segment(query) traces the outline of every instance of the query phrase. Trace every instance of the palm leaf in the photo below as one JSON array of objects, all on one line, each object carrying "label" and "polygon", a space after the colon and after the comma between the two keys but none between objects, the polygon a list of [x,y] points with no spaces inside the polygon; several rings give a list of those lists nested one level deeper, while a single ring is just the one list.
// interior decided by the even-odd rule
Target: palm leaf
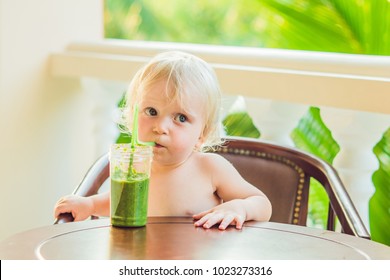
[{"label": "palm leaf", "polygon": [[245,103],[245,99],[240,95],[235,101],[231,107],[226,117],[222,121],[225,131],[226,135],[235,136],[247,137],[254,138],[259,138],[261,134],[260,132],[254,124],[252,119],[248,113],[246,107]]},{"label": "palm leaf", "polygon": [[[290,136],[297,147],[313,154],[321,158],[330,163],[332,163],[340,148],[339,146],[332,136],[331,132],[324,123],[320,115],[320,109],[315,107],[310,107],[308,111],[300,120],[297,127],[292,131]],[[323,187],[316,180],[311,180],[310,184],[308,218],[307,225],[315,227],[326,228],[326,224],[328,212],[329,199]]]},{"label": "palm leaf", "polygon": [[273,37],[277,36],[277,42],[267,41],[266,46],[273,47],[310,50],[386,55],[390,54],[390,2],[386,0],[315,0],[297,1],[275,0],[262,0],[263,5],[274,12],[274,23],[270,23],[267,29],[278,35],[272,35]]},{"label": "palm leaf", "polygon": [[239,113],[234,113],[227,115],[223,121],[223,126],[224,124],[226,134],[232,136],[237,136],[255,138],[259,138],[261,134],[254,124],[252,119],[248,113],[246,112],[237,112]]},{"label": "palm leaf", "polygon": [[272,28],[273,32],[278,32],[279,39],[273,47],[293,49],[339,52],[356,53],[362,53],[361,47],[350,28],[346,25],[344,20],[330,4],[324,6],[324,1],[317,0],[309,1],[298,1],[266,0],[262,2],[265,6],[273,11],[275,15],[275,19],[274,23],[278,27]]},{"label": "palm leaf", "polygon": [[373,149],[374,153],[378,159],[379,163],[379,169],[373,174],[372,178],[375,188],[375,192],[369,202],[369,212],[370,228],[372,239],[385,244],[390,245],[390,172],[390,127],[384,134],[381,140],[377,143]]},{"label": "palm leaf", "polygon": [[300,120],[297,127],[291,132],[291,137],[294,142],[296,146],[313,154],[323,159],[331,164],[336,156],[340,149],[339,145],[332,136],[332,134],[323,121],[320,114],[320,109],[316,107],[310,107],[308,111]]},{"label": "palm leaf", "polygon": [[345,25],[353,34],[362,47],[363,53],[370,54],[386,55],[390,53],[390,2],[386,0],[374,0],[376,1],[368,0],[361,1],[339,0],[329,0],[334,10],[338,13],[340,18],[344,19]]}]

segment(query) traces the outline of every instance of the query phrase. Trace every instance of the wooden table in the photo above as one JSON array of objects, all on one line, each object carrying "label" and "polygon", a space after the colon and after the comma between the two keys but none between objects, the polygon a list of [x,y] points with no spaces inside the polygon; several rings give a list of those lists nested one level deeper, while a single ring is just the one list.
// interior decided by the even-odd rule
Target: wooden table
[{"label": "wooden table", "polygon": [[368,240],[344,234],[298,226],[268,222],[247,222],[242,230],[236,230],[233,226],[222,232],[216,228],[206,229],[194,227],[192,219],[184,217],[151,217],[145,227],[135,228],[119,228],[110,226],[110,219],[102,219],[47,226],[17,234],[0,243],[0,259],[64,259],[75,260],[86,259],[90,260],[101,259],[172,259],[191,260],[198,259],[202,260],[223,259],[253,259],[284,260],[297,259],[301,260],[314,259],[390,259],[390,247]]}]

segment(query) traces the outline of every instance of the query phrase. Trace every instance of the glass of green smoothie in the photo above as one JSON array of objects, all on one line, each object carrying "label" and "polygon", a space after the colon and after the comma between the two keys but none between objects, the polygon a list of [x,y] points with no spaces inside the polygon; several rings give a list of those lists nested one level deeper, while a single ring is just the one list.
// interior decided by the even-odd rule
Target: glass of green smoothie
[{"label": "glass of green smoothie", "polygon": [[153,150],[152,146],[146,146],[126,144],[112,144],[110,152],[110,170],[111,190],[110,207],[111,225],[121,227],[138,227],[146,225],[147,219],[148,197],[149,183],[151,164],[153,154]]}]

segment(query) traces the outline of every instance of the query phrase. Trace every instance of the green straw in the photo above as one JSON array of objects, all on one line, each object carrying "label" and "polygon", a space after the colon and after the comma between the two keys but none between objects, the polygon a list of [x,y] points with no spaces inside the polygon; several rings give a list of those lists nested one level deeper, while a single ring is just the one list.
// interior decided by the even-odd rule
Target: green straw
[{"label": "green straw", "polygon": [[133,119],[133,123],[131,141],[131,148],[134,149],[136,145],[137,146],[155,146],[155,142],[143,142],[138,139],[138,110],[139,112],[138,105],[137,105],[134,106]]},{"label": "green straw", "polygon": [[155,142],[143,142],[138,139],[138,104],[134,106],[133,118],[133,122],[131,140],[131,144],[130,142],[131,148],[131,153],[129,165],[128,170],[128,179],[131,179],[136,172],[133,169],[133,159],[134,153],[136,146],[155,146]]},{"label": "green straw", "polygon": [[133,122],[131,138],[131,148],[133,151],[135,147],[138,143],[137,144],[138,140],[138,107],[139,106],[135,105],[133,115]]}]

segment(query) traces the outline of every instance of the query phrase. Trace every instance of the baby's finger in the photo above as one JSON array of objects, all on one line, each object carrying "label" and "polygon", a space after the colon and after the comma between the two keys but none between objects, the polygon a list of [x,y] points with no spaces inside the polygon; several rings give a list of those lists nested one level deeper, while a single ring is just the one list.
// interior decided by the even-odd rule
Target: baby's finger
[{"label": "baby's finger", "polygon": [[85,218],[84,216],[79,214],[72,211],[72,213],[71,213],[74,219],[74,221],[81,221],[85,219]]},{"label": "baby's finger", "polygon": [[223,220],[224,216],[222,213],[211,213],[207,215],[206,216],[204,216],[208,218],[206,222],[203,225],[204,228],[210,228],[216,224],[220,223]]},{"label": "baby's finger", "polygon": [[66,206],[60,205],[56,207],[54,213],[55,218],[57,218],[60,214],[69,212],[69,211]]},{"label": "baby's finger", "polygon": [[212,213],[209,213],[205,215],[200,215],[199,213],[199,218],[200,216],[199,220],[194,223],[195,226],[200,226],[204,225],[209,219],[211,215],[212,217]]},{"label": "baby's finger", "polygon": [[230,215],[226,215],[228,216],[225,216],[219,226],[219,229],[224,230],[235,220],[234,216]]},{"label": "baby's finger", "polygon": [[239,215],[237,216],[236,216],[235,220],[236,224],[236,228],[238,229],[242,229],[243,225],[245,221],[245,218],[243,216]]},{"label": "baby's finger", "polygon": [[197,219],[198,220],[205,216],[206,215],[212,212],[210,211],[212,210],[206,210],[208,211],[204,211],[200,213],[196,214],[193,215],[193,219]]}]

